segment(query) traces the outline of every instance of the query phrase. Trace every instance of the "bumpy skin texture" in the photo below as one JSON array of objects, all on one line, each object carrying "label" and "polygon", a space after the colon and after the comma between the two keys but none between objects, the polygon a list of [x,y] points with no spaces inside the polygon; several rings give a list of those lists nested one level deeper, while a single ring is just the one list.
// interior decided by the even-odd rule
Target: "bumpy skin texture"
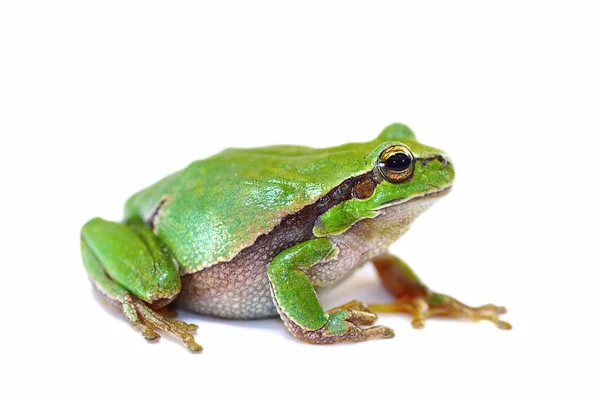
[{"label": "bumpy skin texture", "polygon": [[[311,229],[288,229],[276,235],[266,235],[258,240],[256,244],[236,257],[230,262],[225,262],[192,274],[182,276],[182,290],[176,301],[177,305],[200,314],[237,319],[263,318],[277,315],[277,309],[272,301],[267,274],[267,268],[271,259],[291,243],[309,240],[312,236]],[[386,251],[389,246],[407,231],[413,220],[433,204],[440,196],[432,196],[384,209],[378,217],[358,222],[342,235],[330,238],[340,252],[334,259],[321,263],[305,272],[314,287],[321,290],[332,287],[373,257]]]},{"label": "bumpy skin texture", "polygon": [[[184,170],[171,175],[130,198],[126,205],[126,220],[145,219],[162,242],[166,244],[177,260],[182,278],[182,289],[176,301],[179,306],[198,313],[228,318],[258,318],[276,315],[277,311],[271,296],[267,274],[268,265],[278,254],[291,246],[319,236],[330,236],[342,250],[335,260],[325,262],[305,271],[314,287],[323,288],[333,285],[371,257],[383,251],[405,231],[418,213],[408,212],[398,224],[387,222],[385,216],[377,217],[382,203],[405,199],[445,187],[453,177],[453,171],[434,159],[444,152],[417,142],[412,132],[402,124],[390,125],[372,142],[347,144],[333,148],[319,149],[295,146],[277,146],[255,149],[228,149],[210,158],[194,162]],[[410,182],[398,185],[384,181],[373,172],[378,158],[384,149],[397,144],[408,145],[424,168],[416,168],[414,177]],[[374,193],[366,199],[356,199],[354,188],[365,177],[377,181]],[[340,234],[362,219],[354,234]],[[392,234],[384,228],[386,224],[394,227]],[[382,229],[376,228],[381,221]]]},{"label": "bumpy skin texture", "polygon": [[[126,219],[150,219],[155,233],[171,250],[180,266],[181,273],[185,275],[233,258],[242,250],[251,246],[259,236],[274,229],[285,216],[298,212],[307,205],[312,204],[350,177],[364,174],[372,170],[381,151],[401,140],[414,152],[422,156],[441,154],[440,150],[420,144],[408,128],[398,124],[385,131],[374,141],[363,143],[352,143],[332,148],[318,149],[296,146],[278,146],[250,149],[228,149],[212,157],[194,162],[185,169],[175,173],[131,197],[126,204]],[[390,184],[383,188],[379,184],[375,202],[383,202],[386,198],[393,199],[426,190],[423,186],[395,188]],[[447,183],[447,176],[433,170],[433,175],[419,181],[432,185]],[[402,189],[407,193],[395,193]]]},{"label": "bumpy skin texture", "polygon": [[[192,336],[196,325],[167,320],[147,307],[159,308],[174,299],[180,307],[202,314],[235,319],[260,318],[279,314],[290,332],[300,339],[313,343],[333,343],[350,340],[359,341],[393,336],[393,330],[380,326],[361,328],[373,324],[377,316],[364,304],[354,301],[329,311],[322,309],[316,292],[340,282],[359,266],[379,255],[380,265],[403,265],[400,261],[388,262],[387,248],[406,232],[413,220],[450,189],[454,176],[453,166],[442,151],[419,143],[405,125],[392,124],[373,141],[322,149],[294,146],[277,146],[253,149],[228,149],[208,159],[197,161],[131,197],[126,203],[126,218],[122,224],[96,219],[89,221],[82,230],[82,253],[90,278],[100,291],[120,304],[130,324],[150,341],[159,337],[153,327],[171,332],[193,352],[201,349]],[[496,318],[504,309],[490,305],[472,309],[448,296],[432,292],[400,269],[381,278],[396,280],[387,286],[397,287],[412,279],[426,295],[399,299],[392,305],[378,305],[380,311],[411,312],[414,317],[413,325],[418,326],[429,315],[466,316],[476,320],[489,319],[505,329],[508,325]]]},{"label": "bumpy skin texture", "polygon": [[182,276],[182,291],[177,300],[179,306],[198,313],[230,318],[258,318],[276,315],[277,311],[271,297],[267,272],[267,266],[279,253],[294,245],[313,238],[312,229],[317,218],[329,209],[351,195],[354,178],[346,180],[316,202],[305,207],[298,212],[287,216],[281,220],[277,227],[259,237],[253,245],[241,251],[233,260],[225,262]]}]

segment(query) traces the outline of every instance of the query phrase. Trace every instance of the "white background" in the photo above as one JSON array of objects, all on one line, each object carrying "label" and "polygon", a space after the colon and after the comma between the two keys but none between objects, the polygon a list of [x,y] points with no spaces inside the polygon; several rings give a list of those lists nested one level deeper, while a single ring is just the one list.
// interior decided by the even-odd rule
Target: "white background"
[{"label": "white background", "polygon": [[[0,143],[2,222],[1,268],[2,298],[1,340],[2,398],[234,398],[352,398],[356,397],[480,399],[535,398],[599,399],[598,247],[600,238],[598,208],[600,109],[599,11],[592,1],[444,2],[296,2],[219,2],[217,7],[192,2],[62,1],[5,1],[0,6]],[[409,234],[393,246],[431,287],[473,304],[493,302],[507,306],[515,330],[503,333],[490,324],[431,320],[424,331],[412,330],[407,316],[383,315],[379,321],[397,330],[395,339],[334,346],[311,346],[292,339],[279,321],[225,321],[180,313],[180,318],[200,325],[196,338],[206,351],[194,356],[168,337],[150,346],[92,291],[79,258],[79,228],[94,215],[119,221],[124,200],[132,193],[192,161],[228,147],[292,143],[320,146],[373,139],[387,123],[406,122],[423,142],[447,150],[457,167],[455,190],[416,222]],[[391,299],[382,290],[370,265],[322,300],[328,308],[355,298],[371,302]]]}]

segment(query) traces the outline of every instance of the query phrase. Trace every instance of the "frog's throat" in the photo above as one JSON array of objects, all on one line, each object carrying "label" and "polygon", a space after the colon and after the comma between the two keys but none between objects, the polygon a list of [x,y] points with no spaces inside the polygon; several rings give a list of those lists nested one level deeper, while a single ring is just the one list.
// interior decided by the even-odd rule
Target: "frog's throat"
[{"label": "frog's throat", "polygon": [[417,196],[412,197],[408,198],[403,198],[391,200],[383,203],[375,209],[370,211],[376,211],[395,206],[408,203],[415,201],[424,200],[425,198],[433,200],[444,196],[450,192],[452,188],[452,184],[450,183],[440,187],[432,188],[432,190],[422,193]]}]

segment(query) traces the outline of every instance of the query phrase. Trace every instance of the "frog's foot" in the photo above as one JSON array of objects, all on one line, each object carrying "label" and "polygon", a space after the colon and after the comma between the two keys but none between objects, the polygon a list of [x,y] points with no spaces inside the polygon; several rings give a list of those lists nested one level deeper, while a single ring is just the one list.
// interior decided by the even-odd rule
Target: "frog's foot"
[{"label": "frog's foot", "polygon": [[153,310],[141,300],[135,299],[131,296],[127,296],[122,302],[123,311],[131,326],[149,341],[153,341],[159,339],[160,335],[154,331],[154,328],[169,332],[185,345],[190,351],[197,352],[201,351],[202,347],[196,343],[193,334],[197,329],[197,325],[175,320],[168,319],[159,313]]},{"label": "frog's foot", "polygon": [[470,307],[452,297],[430,291],[418,278],[406,263],[396,257],[389,255],[383,255],[372,260],[382,280],[384,287],[397,298],[393,303],[385,304],[375,304],[369,305],[370,309],[377,312],[402,312],[411,314],[413,318],[412,326],[417,329],[425,328],[425,319],[436,316],[468,319],[474,321],[480,321],[484,320],[492,322],[499,328],[505,330],[509,330],[513,327],[507,322],[500,319],[500,315],[506,313],[506,308],[489,304],[478,307]]},{"label": "frog's foot", "polygon": [[371,326],[377,319],[377,315],[370,310],[365,304],[355,300],[338,307],[333,308],[327,312],[328,317],[328,321],[322,328],[315,330],[305,330],[294,324],[289,324],[292,332],[295,336],[304,341],[314,344],[330,344],[349,341],[358,342],[374,339],[389,338],[394,337],[394,331],[388,327],[382,326],[377,326],[366,328],[360,326]]},{"label": "frog's foot", "polygon": [[425,322],[426,318],[441,316],[441,317],[462,318],[471,320],[476,322],[484,320],[493,322],[500,329],[509,330],[513,327],[507,322],[500,319],[500,315],[506,313],[506,308],[489,304],[478,307],[470,307],[449,296],[436,293],[431,293],[427,296],[418,296],[414,298],[409,298],[405,297],[396,299],[393,303],[385,304],[373,304],[369,306],[372,310],[380,312],[401,312],[411,314],[413,318],[412,322],[412,326],[417,329],[421,329],[425,327]]}]

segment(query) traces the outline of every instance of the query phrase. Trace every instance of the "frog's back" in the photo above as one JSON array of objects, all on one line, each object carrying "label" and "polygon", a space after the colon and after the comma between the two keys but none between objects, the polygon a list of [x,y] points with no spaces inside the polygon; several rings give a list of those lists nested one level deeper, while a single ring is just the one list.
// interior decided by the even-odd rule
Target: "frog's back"
[{"label": "frog's back", "polygon": [[229,148],[212,157],[191,163],[188,167],[169,176],[131,197],[126,204],[126,218],[144,218],[152,224],[156,233],[171,250],[180,265],[182,274],[194,272],[215,264],[233,259],[240,251],[252,245],[260,235],[268,232],[278,225],[285,216],[296,212],[317,200],[349,177],[363,173],[371,168],[372,162],[368,156],[373,150],[373,143],[355,143],[327,149],[319,149],[297,146],[277,146],[249,149]]}]

